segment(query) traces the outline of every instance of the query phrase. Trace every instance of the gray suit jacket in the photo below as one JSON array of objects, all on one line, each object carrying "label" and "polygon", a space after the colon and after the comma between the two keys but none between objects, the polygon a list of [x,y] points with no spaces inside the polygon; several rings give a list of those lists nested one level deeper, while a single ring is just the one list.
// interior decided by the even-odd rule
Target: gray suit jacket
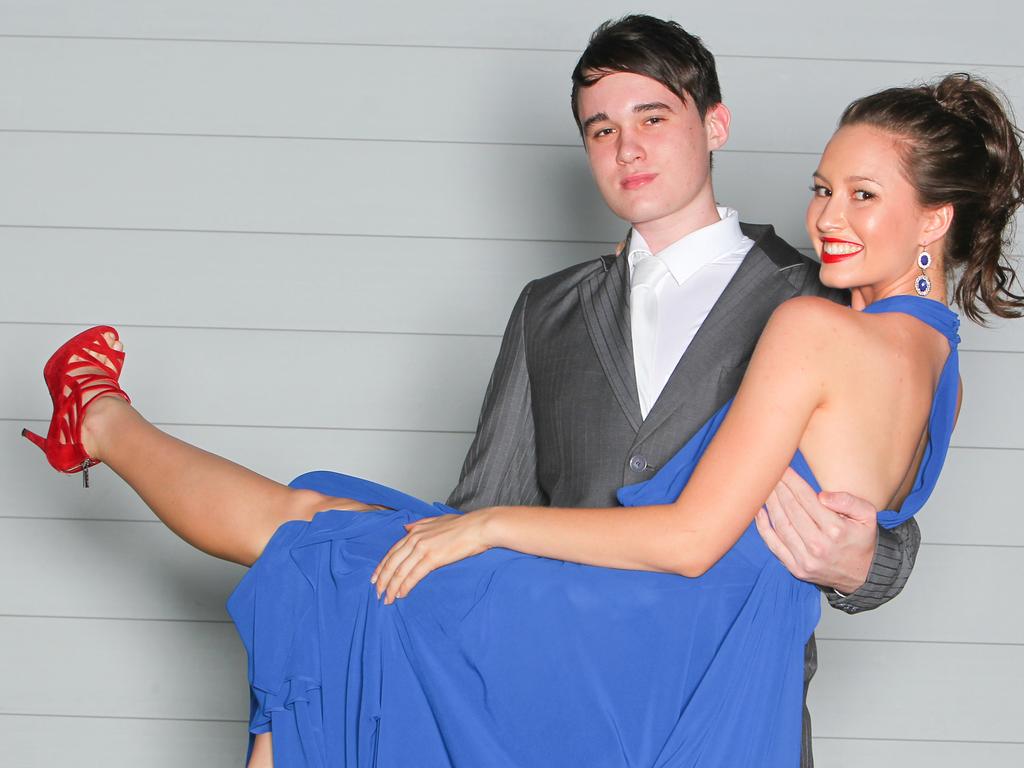
[{"label": "gray suit jacket", "polygon": [[[478,428],[449,505],[466,510],[495,505],[541,505],[587,507],[616,505],[616,489],[648,478],[676,452],[720,406],[736,393],[755,345],[771,313],[781,302],[798,295],[819,295],[844,303],[849,298],[819,283],[817,263],[790,247],[768,226],[742,225],[744,233],[756,242],[687,349],[646,419],[641,418],[632,354],[626,258],[606,256],[531,282],[523,291],[513,311],[486,395]],[[867,584],[845,599],[829,590],[830,604],[850,613],[877,607],[900,592],[912,568],[921,537],[913,520],[892,531],[882,529]],[[817,666],[813,636],[806,649],[805,688]],[[809,721],[805,707],[803,765],[812,766]]]}]

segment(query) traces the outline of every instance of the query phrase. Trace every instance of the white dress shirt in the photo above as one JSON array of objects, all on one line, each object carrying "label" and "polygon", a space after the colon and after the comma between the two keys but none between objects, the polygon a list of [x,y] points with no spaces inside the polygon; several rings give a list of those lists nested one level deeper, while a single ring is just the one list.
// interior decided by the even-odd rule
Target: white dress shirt
[{"label": "white dress shirt", "polygon": [[[754,243],[741,232],[737,211],[719,206],[719,221],[693,232],[668,246],[656,254],[667,266],[668,272],[653,289],[657,298],[657,312],[653,327],[632,330],[634,339],[634,359],[642,417],[646,418],[685,351]],[[630,236],[628,260],[631,283],[637,261],[650,255],[651,251],[641,235],[634,229]],[[653,334],[654,357],[649,366],[636,360],[637,334]]]}]

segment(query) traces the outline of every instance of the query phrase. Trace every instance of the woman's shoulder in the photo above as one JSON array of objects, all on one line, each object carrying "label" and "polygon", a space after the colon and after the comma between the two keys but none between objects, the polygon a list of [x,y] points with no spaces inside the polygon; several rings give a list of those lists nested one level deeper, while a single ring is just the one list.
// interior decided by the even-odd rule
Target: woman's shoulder
[{"label": "woman's shoulder", "polygon": [[782,303],[774,311],[765,329],[765,333],[784,336],[792,340],[801,339],[806,341],[825,340],[838,334],[855,333],[859,327],[859,314],[847,306],[841,305],[822,297],[812,296],[797,296]]},{"label": "woman's shoulder", "polygon": [[759,345],[773,350],[772,355],[778,355],[789,364],[798,363],[806,368],[835,371],[844,368],[849,362],[867,354],[878,354],[878,339],[862,313],[824,298],[811,296],[798,296],[784,302],[776,308],[767,324]]},{"label": "woman's shoulder", "polygon": [[773,319],[777,318],[785,322],[796,322],[816,319],[821,320],[835,318],[840,321],[844,318],[856,313],[847,305],[839,304],[822,296],[804,295],[799,295],[782,302],[773,312]]},{"label": "woman's shoulder", "polygon": [[[791,361],[801,358],[810,366],[846,376],[858,369],[870,369],[875,365],[931,369],[932,334],[928,327],[909,315],[898,312],[875,313],[861,312],[820,297],[798,296],[777,306],[766,327],[761,340],[765,345],[784,350],[783,354]],[[918,353],[908,355],[908,349]]]}]

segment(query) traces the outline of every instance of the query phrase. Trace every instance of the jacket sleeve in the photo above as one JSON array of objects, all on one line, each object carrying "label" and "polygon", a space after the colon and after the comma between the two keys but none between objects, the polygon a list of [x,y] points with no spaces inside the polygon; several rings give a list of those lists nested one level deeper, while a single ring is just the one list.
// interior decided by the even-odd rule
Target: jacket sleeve
[{"label": "jacket sleeve", "polygon": [[875,551],[866,582],[854,592],[844,596],[831,589],[825,591],[830,606],[851,614],[876,608],[890,600],[901,592],[909,577],[915,562],[921,539],[920,531],[916,520],[912,518],[893,529],[878,528],[879,535]]},{"label": "jacket sleeve", "polygon": [[525,317],[532,284],[528,284],[522,292],[511,314],[485,396],[475,436],[464,462],[458,484],[447,500],[448,505],[466,511],[494,505],[546,505],[547,499],[539,484],[531,392],[526,356]]}]

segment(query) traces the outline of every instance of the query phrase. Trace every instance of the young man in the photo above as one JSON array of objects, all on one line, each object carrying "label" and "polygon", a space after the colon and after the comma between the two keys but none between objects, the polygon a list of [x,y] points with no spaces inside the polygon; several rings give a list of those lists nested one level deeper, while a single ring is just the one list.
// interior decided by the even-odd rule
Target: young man
[{"label": "young man", "polygon": [[[711,180],[711,153],[726,144],[731,116],[722,102],[713,56],[677,24],[644,16],[630,16],[598,27],[573,73],[572,105],[596,184],[610,209],[633,226],[620,254],[603,257],[529,283],[513,310],[484,402],[478,430],[449,504],[467,510],[493,505],[609,506],[619,487],[649,478],[737,389],[759,335],[773,310],[784,300],[805,293],[845,301],[846,297],[820,284],[817,265],[779,238],[770,226],[740,225],[736,211],[716,206]],[[828,509],[801,479],[787,473],[756,522],[768,545],[796,577],[822,584],[831,605],[851,613],[877,607],[902,591],[916,555],[920,535],[913,520],[890,532],[876,527],[874,508],[845,494],[833,494]],[[810,726],[805,707],[802,764],[811,767]],[[806,650],[805,685],[816,669],[813,636]]]}]

